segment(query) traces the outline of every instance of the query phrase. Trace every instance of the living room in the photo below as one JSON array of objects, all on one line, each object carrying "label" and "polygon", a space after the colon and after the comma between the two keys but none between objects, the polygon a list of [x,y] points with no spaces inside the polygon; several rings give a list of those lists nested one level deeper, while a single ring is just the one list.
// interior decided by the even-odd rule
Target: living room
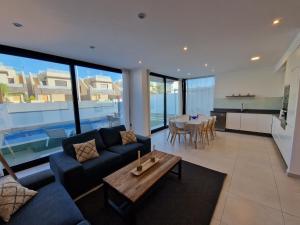
[{"label": "living room", "polygon": [[175,1],[89,1],[26,1],[4,0],[1,7],[0,72],[0,224],[64,225],[113,224],[188,224],[227,225],[278,224],[291,225],[300,224],[300,177],[299,118],[300,29],[299,2],[294,0],[282,1],[191,1],[185,2]]}]

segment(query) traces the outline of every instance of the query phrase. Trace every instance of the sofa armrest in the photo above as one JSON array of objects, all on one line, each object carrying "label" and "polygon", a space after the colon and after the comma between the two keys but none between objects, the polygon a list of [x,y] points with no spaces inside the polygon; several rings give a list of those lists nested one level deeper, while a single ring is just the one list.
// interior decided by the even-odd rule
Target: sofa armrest
[{"label": "sofa armrest", "polygon": [[82,221],[76,225],[89,225],[91,224],[87,221],[85,220],[83,221]]},{"label": "sofa armrest", "polygon": [[142,153],[143,155],[148,153],[151,152],[151,138],[139,135],[136,135],[137,141],[138,143],[142,143],[143,145],[142,149]]},{"label": "sofa armrest", "polygon": [[150,144],[151,146],[151,138],[140,135],[137,135],[136,133],[137,142],[145,144]]},{"label": "sofa armrest", "polygon": [[80,193],[81,187],[82,186],[78,183],[79,181],[84,183],[84,171],[82,165],[76,160],[63,152],[59,152],[50,156],[50,166],[54,173],[57,180],[58,181],[62,184],[72,197],[76,197],[76,195]]},{"label": "sofa armrest", "polygon": [[52,171],[48,169],[25,177],[19,179],[18,181],[24,186],[30,189],[37,190],[42,187],[46,185],[55,181],[55,178]]}]

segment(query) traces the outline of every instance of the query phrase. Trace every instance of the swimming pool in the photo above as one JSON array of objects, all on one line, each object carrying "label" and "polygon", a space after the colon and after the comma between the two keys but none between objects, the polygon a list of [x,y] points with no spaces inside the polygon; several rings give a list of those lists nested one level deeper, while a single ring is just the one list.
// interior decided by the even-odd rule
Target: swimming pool
[{"label": "swimming pool", "polygon": [[[9,147],[26,144],[31,144],[35,142],[42,141],[46,141],[52,138],[50,134],[49,136],[50,131],[55,131],[51,133],[56,133],[56,138],[60,137],[63,138],[74,135],[75,133],[75,123],[66,123],[62,124],[50,125],[38,128],[19,131],[15,131],[4,135],[3,140],[1,144],[2,148]],[[105,117],[100,119],[91,121],[87,120],[81,122],[81,129],[83,133],[90,130],[97,129],[108,126],[108,121]]]}]

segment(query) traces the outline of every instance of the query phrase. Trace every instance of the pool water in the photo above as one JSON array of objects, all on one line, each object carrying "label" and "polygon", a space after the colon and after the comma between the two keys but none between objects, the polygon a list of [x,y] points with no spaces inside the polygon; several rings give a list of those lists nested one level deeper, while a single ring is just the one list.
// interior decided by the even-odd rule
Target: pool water
[{"label": "pool water", "polygon": [[[58,130],[62,129],[64,131],[65,135],[66,136],[62,135],[62,138],[67,136],[71,136],[75,134],[75,127],[74,123],[64,123],[66,124],[52,125],[43,127],[29,130],[15,131],[8,134],[4,135],[3,141],[2,146],[7,146],[11,145],[14,146],[19,144],[19,145],[31,143],[36,141],[40,141],[49,139],[49,137],[47,133],[48,130],[52,130],[56,129]],[[94,129],[98,129],[102,127],[107,127],[108,123],[107,119],[103,118],[98,120],[92,121],[83,121],[81,124],[82,132],[86,132],[86,131]]]}]

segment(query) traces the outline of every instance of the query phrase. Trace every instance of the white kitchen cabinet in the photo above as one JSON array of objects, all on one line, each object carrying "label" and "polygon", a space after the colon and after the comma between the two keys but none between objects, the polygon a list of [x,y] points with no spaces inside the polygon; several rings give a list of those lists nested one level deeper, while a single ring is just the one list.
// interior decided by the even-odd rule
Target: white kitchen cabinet
[{"label": "white kitchen cabinet", "polygon": [[271,134],[272,130],[272,115],[270,114],[265,114],[245,113],[227,113],[226,122],[226,128],[229,129],[245,131],[263,133]]},{"label": "white kitchen cabinet", "polygon": [[258,115],[256,114],[241,113],[240,115],[241,117],[241,125],[240,130],[246,131],[257,132],[257,119]]},{"label": "white kitchen cabinet", "polygon": [[258,115],[256,123],[257,129],[256,127],[257,131],[258,132],[263,133],[267,133],[271,134],[272,130],[272,124],[273,120],[272,119],[273,115],[267,114],[259,114],[259,117]]},{"label": "white kitchen cabinet", "polygon": [[275,116],[273,118],[272,133],[272,135],[283,157],[283,158],[287,165],[290,165],[292,150],[293,145],[292,147],[293,142],[292,137],[292,129],[288,124],[285,129],[281,127],[281,122],[279,118]]},{"label": "white kitchen cabinet", "polygon": [[240,122],[241,116],[240,118],[240,113],[227,113],[226,116],[226,128],[229,129],[240,130]]}]

